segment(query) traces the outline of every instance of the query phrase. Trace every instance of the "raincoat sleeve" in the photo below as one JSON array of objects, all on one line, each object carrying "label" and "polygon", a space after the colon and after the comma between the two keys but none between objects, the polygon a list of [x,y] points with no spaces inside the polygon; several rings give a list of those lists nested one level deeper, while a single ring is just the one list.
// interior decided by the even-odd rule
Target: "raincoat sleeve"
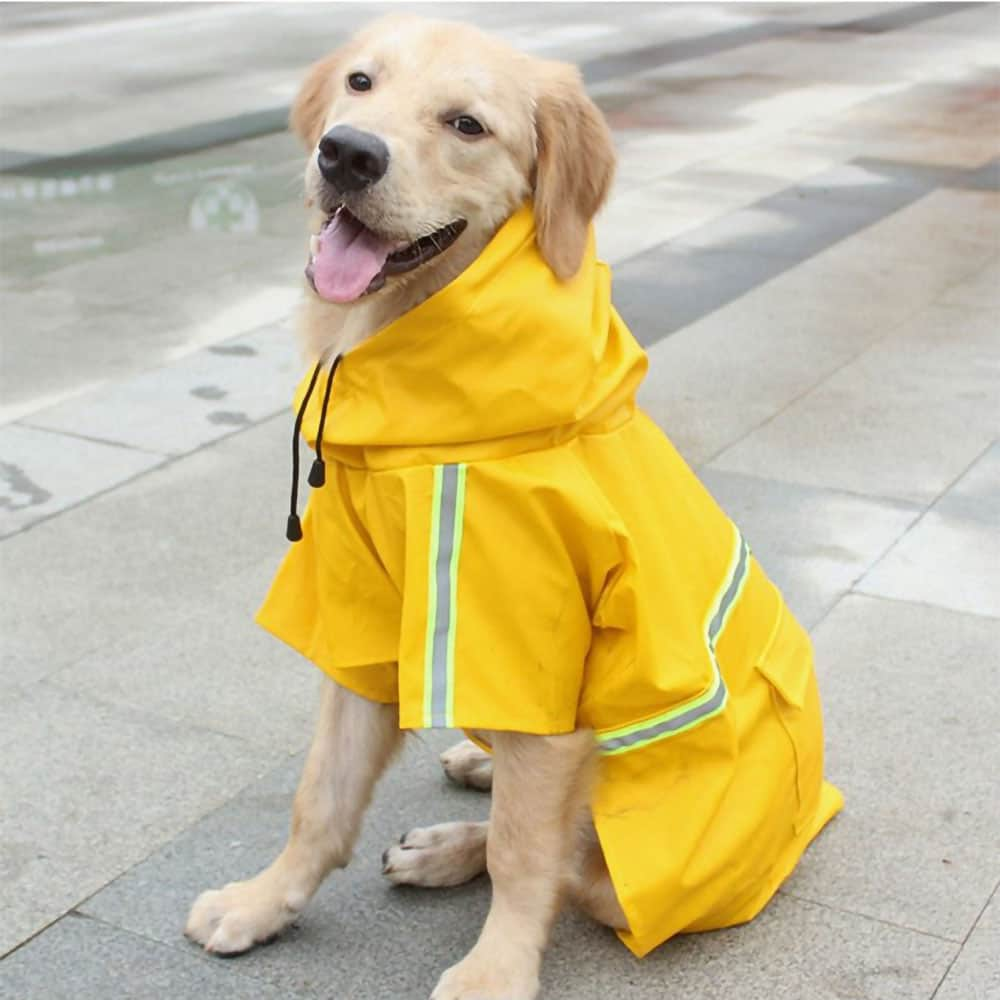
[{"label": "raincoat sleeve", "polygon": [[566,448],[477,463],[426,467],[408,488],[406,568],[399,652],[400,724],[406,728],[447,727],[555,734],[574,730],[595,609],[599,608],[606,581],[613,578],[621,557],[614,531],[609,528],[609,515],[583,467]]},{"label": "raincoat sleeve", "polygon": [[400,595],[358,511],[363,507],[365,477],[328,462],[328,480],[323,489],[312,491],[304,517],[302,541],[290,546],[257,617],[258,623],[301,653],[337,682],[369,699],[387,703],[398,701],[396,662],[401,605]]}]

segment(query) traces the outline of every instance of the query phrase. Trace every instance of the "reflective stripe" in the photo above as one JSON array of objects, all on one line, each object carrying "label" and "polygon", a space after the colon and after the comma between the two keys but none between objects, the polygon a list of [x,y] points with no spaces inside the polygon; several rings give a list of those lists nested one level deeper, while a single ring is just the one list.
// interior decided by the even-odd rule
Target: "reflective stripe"
[{"label": "reflective stripe", "polygon": [[453,723],[453,707],[454,655],[457,614],[457,576],[463,531],[466,466],[462,464],[435,466],[429,551],[428,612],[425,646],[424,701],[424,727],[450,727]]},{"label": "reflective stripe", "polygon": [[705,625],[705,639],[713,670],[713,680],[707,691],[690,701],[652,719],[614,730],[601,733],[597,737],[601,753],[609,755],[621,753],[641,747],[658,740],[684,732],[720,713],[726,705],[728,693],[716,656],[716,644],[741,593],[748,576],[750,550],[738,529],[734,525],[735,537],[734,551],[724,581],[711,606]]}]

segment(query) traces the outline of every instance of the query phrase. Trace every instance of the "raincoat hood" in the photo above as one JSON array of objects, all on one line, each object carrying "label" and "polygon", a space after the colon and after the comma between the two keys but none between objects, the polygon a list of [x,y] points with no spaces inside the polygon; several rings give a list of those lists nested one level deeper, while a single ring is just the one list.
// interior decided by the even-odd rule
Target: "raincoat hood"
[{"label": "raincoat hood", "polygon": [[[531,204],[521,207],[501,228],[475,262],[447,286],[343,356],[332,389],[322,437],[324,451],[349,464],[383,466],[447,460],[457,446],[474,445],[475,457],[517,453],[565,440],[623,407],[629,407],[647,368],[645,355],[611,306],[611,281],[608,267],[596,258],[592,231],[578,274],[566,282],[557,279],[538,250]],[[301,430],[310,444],[315,445],[322,407],[320,390],[315,393],[306,408]],[[303,400],[308,379],[297,389],[296,406]]]}]

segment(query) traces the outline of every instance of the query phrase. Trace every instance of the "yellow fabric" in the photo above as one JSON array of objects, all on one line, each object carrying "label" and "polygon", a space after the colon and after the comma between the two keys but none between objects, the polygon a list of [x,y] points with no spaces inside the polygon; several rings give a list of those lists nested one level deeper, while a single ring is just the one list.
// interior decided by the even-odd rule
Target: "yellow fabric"
[{"label": "yellow fabric", "polygon": [[[399,702],[403,728],[438,725],[547,734],[592,727],[603,755],[593,803],[596,826],[630,930],[622,940],[640,956],[676,933],[748,921],[767,902],[815,834],[842,805],[839,793],[822,780],[822,726],[809,640],[730,522],[662,433],[634,404],[635,391],[646,370],[646,357],[610,304],[610,273],[590,245],[579,273],[565,284],[557,281],[537,251],[530,205],[505,224],[481,257],[453,283],[346,355],[336,375],[324,435],[328,483],[309,497],[301,541],[290,548],[257,620],[345,686],[371,699]],[[307,409],[302,433],[314,443],[322,394],[317,391]]]}]

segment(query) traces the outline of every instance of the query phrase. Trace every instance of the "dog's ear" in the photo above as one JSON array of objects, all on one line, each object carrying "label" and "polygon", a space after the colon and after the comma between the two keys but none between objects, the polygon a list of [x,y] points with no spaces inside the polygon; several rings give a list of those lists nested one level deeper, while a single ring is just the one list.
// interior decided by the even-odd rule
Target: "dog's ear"
[{"label": "dog's ear", "polygon": [[615,152],[609,129],[600,111],[586,94],[580,74],[574,66],[555,62],[544,62],[536,93],[535,123],[537,146],[537,158],[534,188],[534,209],[538,246],[554,273],[562,280],[572,277],[580,267],[586,246],[589,225],[608,195],[614,174]]},{"label": "dog's ear", "polygon": [[322,135],[326,114],[333,97],[333,87],[337,84],[338,68],[341,60],[340,53],[335,51],[311,65],[290,108],[289,124],[292,131],[303,143],[308,150],[312,150],[317,144]]}]

